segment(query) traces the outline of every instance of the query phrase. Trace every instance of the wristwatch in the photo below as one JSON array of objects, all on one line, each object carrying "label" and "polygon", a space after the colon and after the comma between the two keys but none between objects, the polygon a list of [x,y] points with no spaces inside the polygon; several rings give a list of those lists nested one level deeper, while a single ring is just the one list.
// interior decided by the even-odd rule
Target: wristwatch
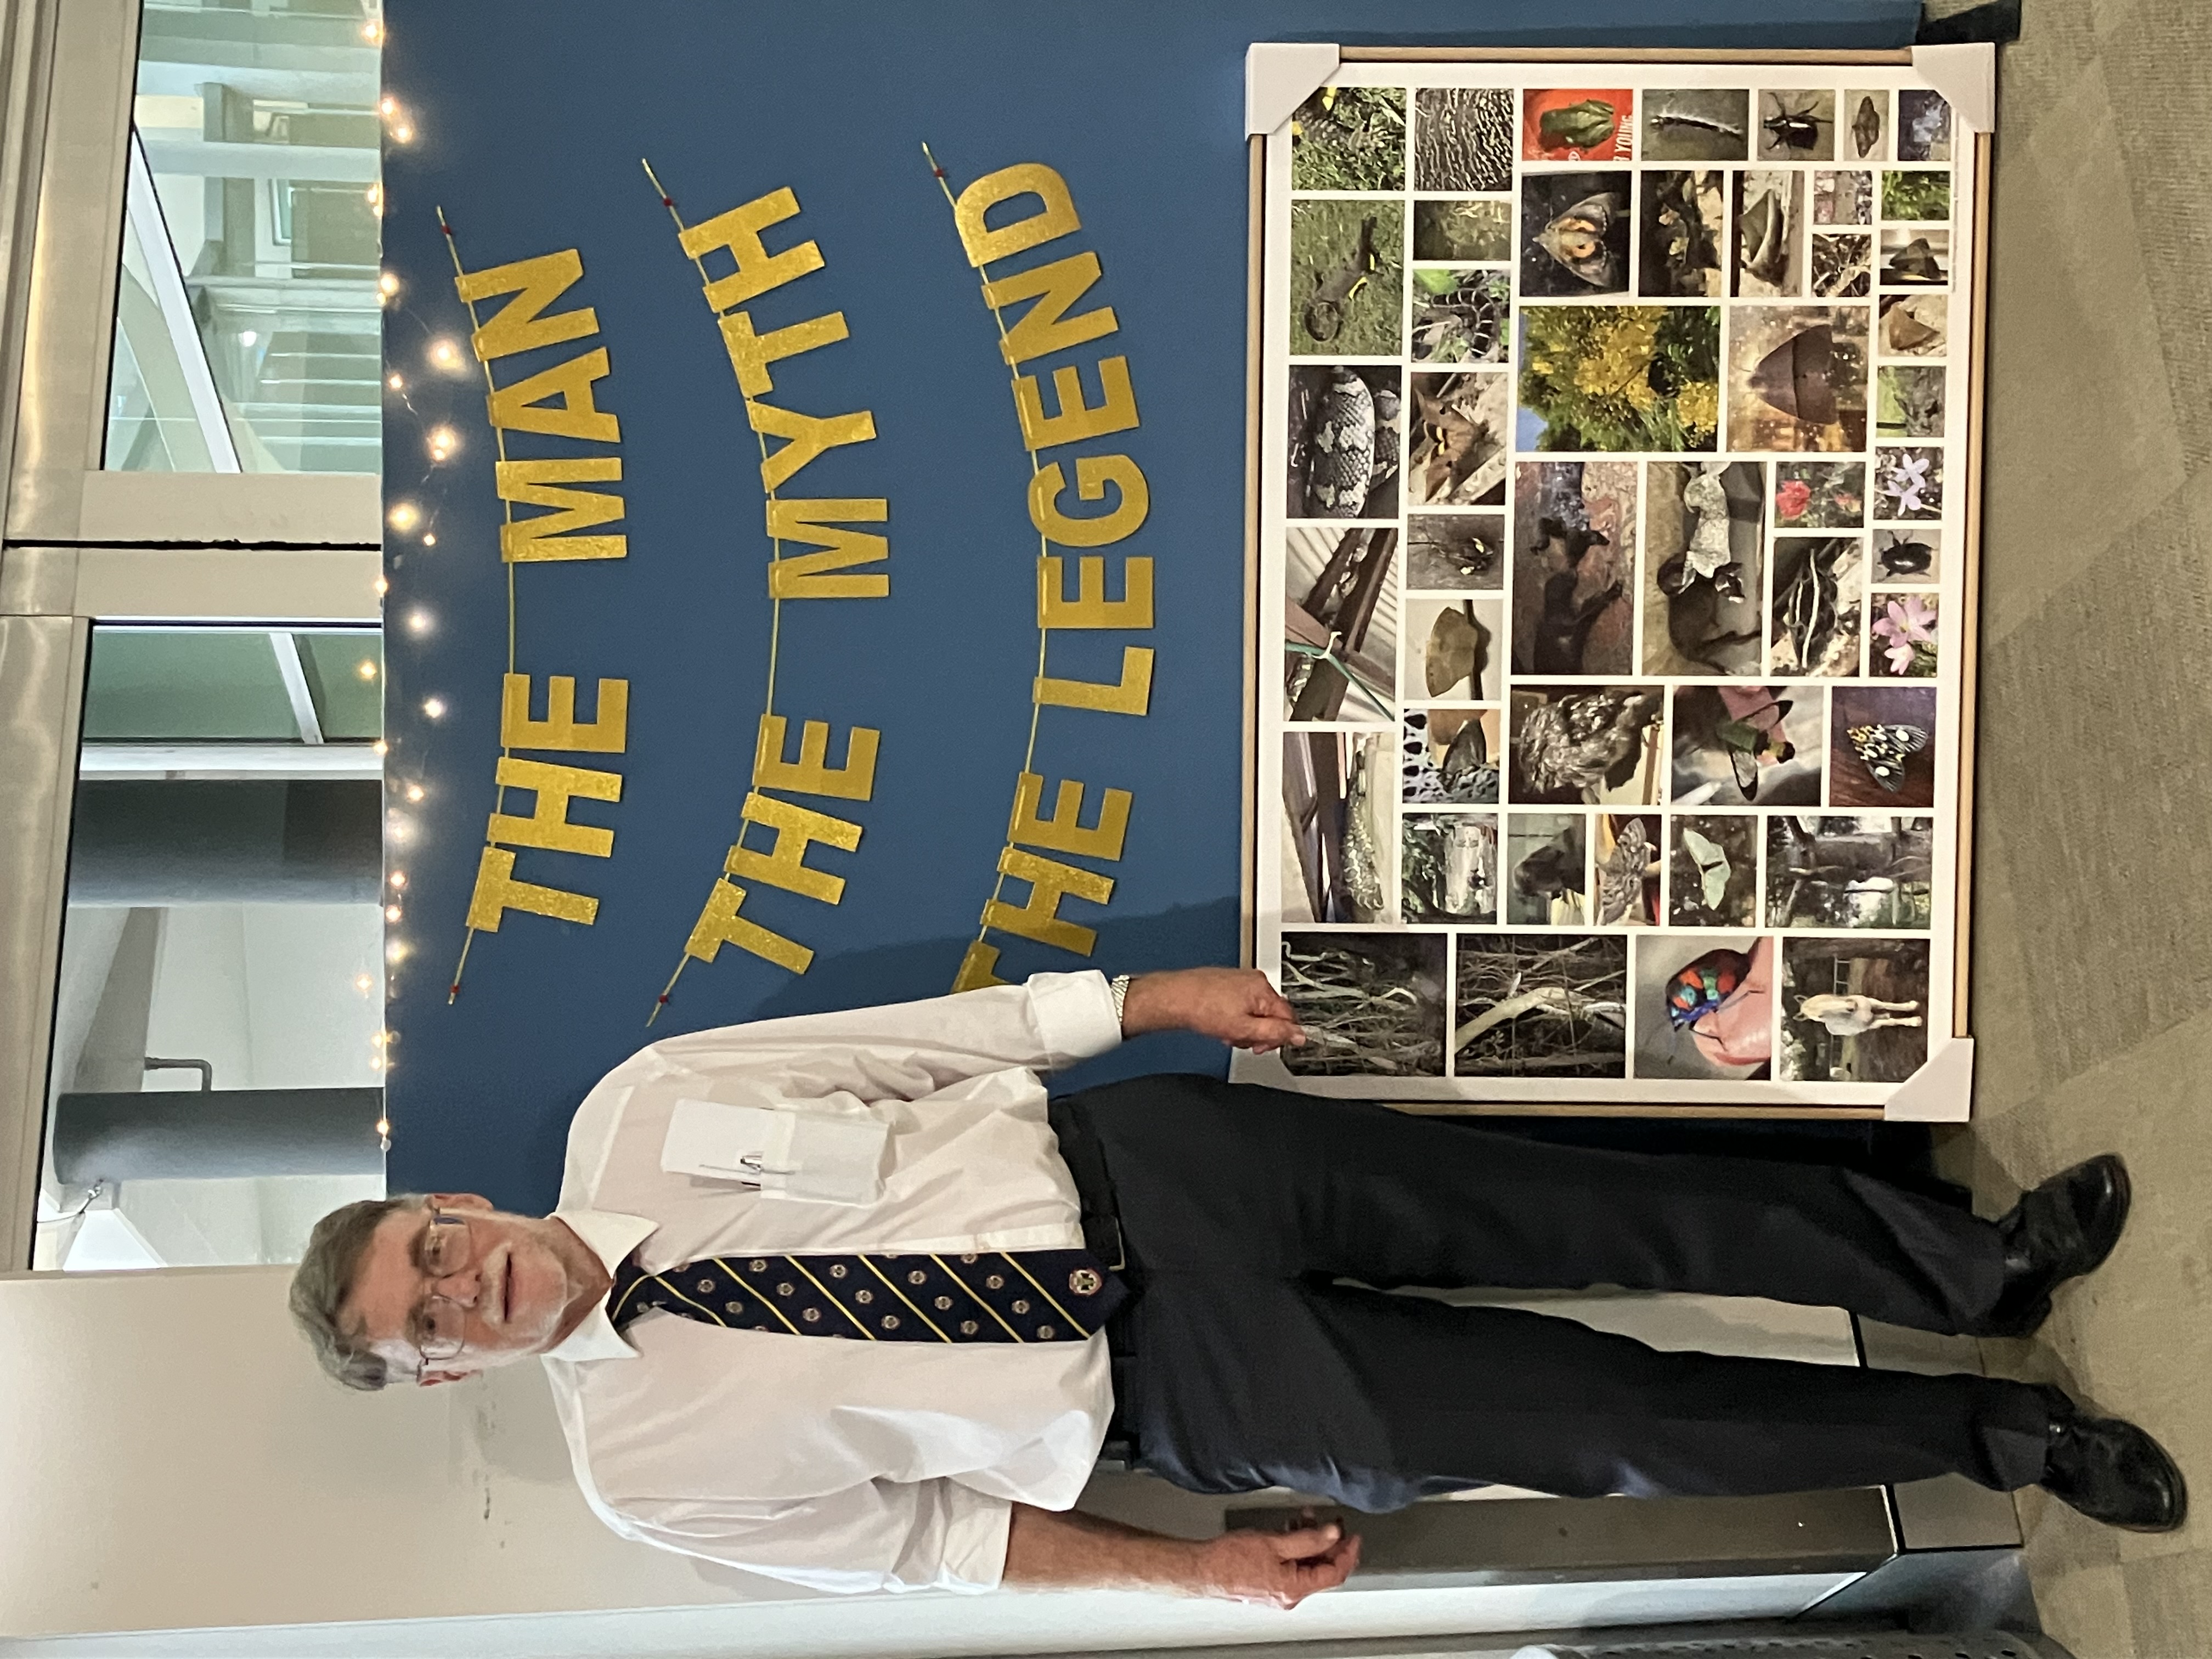
[{"label": "wristwatch", "polygon": [[1112,978],[1109,987],[1117,1027],[1123,1020],[1126,999],[1132,979],[1131,975],[1125,974]]}]

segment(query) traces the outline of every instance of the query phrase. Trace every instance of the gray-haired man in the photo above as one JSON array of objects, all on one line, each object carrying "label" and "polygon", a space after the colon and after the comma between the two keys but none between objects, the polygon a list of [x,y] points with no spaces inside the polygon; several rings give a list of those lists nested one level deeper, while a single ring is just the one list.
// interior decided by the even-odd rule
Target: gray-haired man
[{"label": "gray-haired man", "polygon": [[[1492,1481],[1571,1495],[1751,1492],[1885,1483],[1954,1470],[1997,1488],[2039,1483],[2099,1519],[2145,1528],[2179,1526],[2186,1504],[2179,1471],[2143,1431],[2027,1384],[1658,1352],[1560,1317],[1387,1295],[1403,1285],[1688,1289],[1835,1305],[1922,1328],[1995,1334],[2033,1329],[2057,1284],[2101,1262],[2124,1223],[2128,1186],[2117,1159],[2095,1160],[2044,1184],[1996,1224],[1838,1168],[1554,1147],[1371,1106],[1180,1077],[1146,1078],[1048,1102],[1040,1078],[1145,1031],[1182,1028],[1259,1051],[1302,1041],[1290,1008],[1257,974],[1199,969],[1109,982],[1097,974],[1053,975],[944,1000],[705,1031],[654,1043],[603,1079],[575,1115],[558,1207],[544,1218],[503,1213],[469,1194],[349,1206],[320,1224],[295,1285],[294,1309],[327,1369],[355,1387],[443,1382],[529,1356],[544,1359],[578,1480],[597,1513],[622,1534],[823,1589],[1141,1585],[1291,1603],[1349,1575],[1359,1545],[1332,1523],[1188,1543],[1069,1513],[1109,1435],[1142,1467],[1202,1492],[1286,1486],[1371,1511]],[[711,1148],[741,1128],[772,1137],[744,1153]]]}]

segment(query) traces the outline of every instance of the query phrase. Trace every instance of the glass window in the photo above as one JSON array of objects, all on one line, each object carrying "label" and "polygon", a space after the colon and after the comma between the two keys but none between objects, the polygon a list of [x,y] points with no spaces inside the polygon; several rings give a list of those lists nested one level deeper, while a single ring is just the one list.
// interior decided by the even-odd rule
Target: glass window
[{"label": "glass window", "polygon": [[33,1266],[69,1270],[296,1261],[315,1218],[342,1202],[382,1194],[383,933],[386,900],[380,860],[380,637],[374,629],[103,626],[94,629],[88,677]]},{"label": "glass window", "polygon": [[379,112],[380,11],[356,0],[144,0],[106,450],[107,468],[135,471],[374,472],[380,469]]}]

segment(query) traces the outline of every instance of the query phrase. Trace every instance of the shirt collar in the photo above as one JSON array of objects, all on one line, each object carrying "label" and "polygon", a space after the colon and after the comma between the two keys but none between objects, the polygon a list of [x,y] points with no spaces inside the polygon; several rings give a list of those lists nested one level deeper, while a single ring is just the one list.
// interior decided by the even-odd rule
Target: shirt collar
[{"label": "shirt collar", "polygon": [[[554,1210],[551,1218],[563,1223],[590,1248],[611,1275],[656,1228],[656,1224],[645,1218],[620,1212],[565,1207]],[[575,1329],[541,1358],[574,1362],[636,1357],[637,1350],[616,1329],[603,1302],[595,1304]]]}]

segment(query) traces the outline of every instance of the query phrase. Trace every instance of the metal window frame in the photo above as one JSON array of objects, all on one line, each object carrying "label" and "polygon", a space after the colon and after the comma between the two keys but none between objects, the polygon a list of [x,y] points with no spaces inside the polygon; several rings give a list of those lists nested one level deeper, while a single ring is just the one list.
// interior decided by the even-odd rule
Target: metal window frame
[{"label": "metal window frame", "polygon": [[92,626],[100,621],[299,624],[380,622],[380,480],[370,475],[121,472],[102,470],[118,282],[134,143],[131,122],[140,33],[141,0],[0,0],[0,463],[6,473],[0,530],[0,1273],[28,1270],[33,1235],[84,689]]}]

